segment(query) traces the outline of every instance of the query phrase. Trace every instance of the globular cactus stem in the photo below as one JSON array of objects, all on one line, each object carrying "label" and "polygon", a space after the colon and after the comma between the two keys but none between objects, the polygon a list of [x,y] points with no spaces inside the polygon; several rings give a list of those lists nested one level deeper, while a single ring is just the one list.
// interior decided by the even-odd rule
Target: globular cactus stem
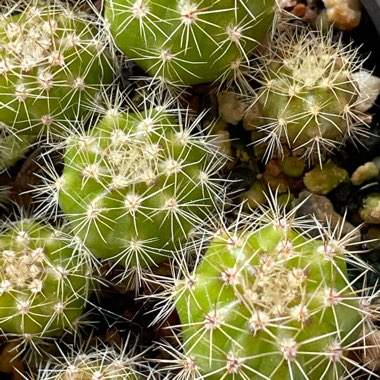
[{"label": "globular cactus stem", "polygon": [[202,219],[214,210],[220,196],[221,182],[218,172],[226,160],[217,140],[198,129],[202,115],[195,118],[186,110],[170,109],[168,105],[154,107],[149,101],[142,112],[133,107],[126,112],[116,109],[109,110],[93,129],[72,134],[66,142],[63,173],[46,186],[51,190],[51,200],[58,203],[65,216],[69,220],[73,233],[77,235],[97,258],[109,259],[127,268],[123,278],[130,272],[141,274],[142,270],[156,265],[172,255],[174,249],[185,243],[192,228],[202,223]]},{"label": "globular cactus stem", "polygon": [[[357,229],[345,237],[340,234],[340,227],[327,227],[316,221],[310,223],[294,218],[294,211],[289,215],[273,206],[248,215],[239,214],[238,220],[232,226],[220,225],[218,232],[206,231],[208,238],[204,254],[200,255],[193,271],[182,267],[183,278],[173,285],[171,298],[179,315],[181,323],[173,328],[181,347],[179,352],[172,354],[179,370],[177,379],[243,380],[270,379],[337,380],[349,375],[349,371],[363,371],[369,376],[375,374],[350,355],[353,350],[361,350],[363,335],[370,336],[375,330],[370,321],[377,315],[376,306],[369,306],[374,297],[355,290],[354,285],[365,277],[369,268],[354,253],[350,253],[349,247],[357,243]],[[362,274],[357,277],[351,278],[346,264],[362,268]],[[161,311],[161,316],[166,317],[170,308],[167,304]]]},{"label": "globular cactus stem", "polygon": [[62,335],[66,331],[73,331],[75,322],[82,314],[93,283],[91,279],[92,271],[90,256],[78,242],[61,229],[52,227],[42,221],[34,219],[22,218],[15,222],[3,223],[0,235],[0,321],[2,332],[21,339],[26,343],[42,341],[49,338]]},{"label": "globular cactus stem", "polygon": [[96,342],[94,346],[90,347],[89,342],[78,350],[73,347],[68,347],[69,352],[65,354],[61,348],[62,357],[53,357],[44,368],[40,368],[37,380],[137,380],[150,379],[154,379],[153,374],[154,370],[145,363],[143,363],[142,356],[143,353],[135,354],[133,348],[128,351],[128,340],[122,347],[112,346],[108,346],[103,343]]},{"label": "globular cactus stem", "polygon": [[56,1],[47,2],[37,1],[27,2],[15,2],[3,10],[0,16],[0,103],[2,109],[0,120],[3,129],[8,128],[13,133],[35,135],[60,134],[74,122],[89,113],[89,106],[94,102],[99,91],[113,83],[115,77],[116,65],[113,54],[107,45],[107,35],[99,29],[100,19],[70,7],[62,2]]},{"label": "globular cactus stem", "polygon": [[255,95],[248,101],[255,105],[258,118],[252,123],[256,128],[255,144],[263,144],[267,147],[264,157],[268,161],[274,154],[283,157],[283,146],[289,147],[294,155],[301,156],[310,161],[318,161],[320,165],[335,149],[349,140],[360,144],[360,139],[370,135],[368,127],[369,115],[364,112],[361,106],[367,103],[369,95],[362,92],[354,74],[360,70],[364,61],[359,55],[358,50],[349,45],[344,45],[341,40],[335,41],[331,31],[326,34],[306,28],[298,31],[288,30],[280,31],[267,48],[263,50],[251,68],[251,74],[260,84]]},{"label": "globular cactus stem", "polygon": [[244,66],[249,64],[249,54],[264,40],[273,20],[275,0],[204,0],[200,1],[186,0],[108,0],[105,5],[105,15],[117,46],[128,58],[133,59],[151,76],[175,85],[191,85],[234,77]]}]

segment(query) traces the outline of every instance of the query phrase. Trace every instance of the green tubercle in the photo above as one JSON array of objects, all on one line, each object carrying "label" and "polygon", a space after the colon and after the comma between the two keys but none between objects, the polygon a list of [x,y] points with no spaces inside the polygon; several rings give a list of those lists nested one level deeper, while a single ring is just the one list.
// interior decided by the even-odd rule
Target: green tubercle
[{"label": "green tubercle", "polygon": [[33,146],[35,142],[35,136],[27,135],[19,135],[21,136],[11,134],[11,135],[0,136],[0,173],[8,169],[14,165],[27,154],[27,153]]}]

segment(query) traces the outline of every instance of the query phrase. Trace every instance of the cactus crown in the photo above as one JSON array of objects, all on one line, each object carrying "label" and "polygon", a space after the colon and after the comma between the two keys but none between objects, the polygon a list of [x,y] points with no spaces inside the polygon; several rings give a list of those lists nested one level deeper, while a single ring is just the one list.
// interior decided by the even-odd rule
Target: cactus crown
[{"label": "cactus crown", "polygon": [[68,347],[69,352],[65,353],[60,349],[62,357],[53,357],[47,364],[45,368],[40,368],[39,373],[38,380],[140,380],[148,378],[144,372],[151,373],[153,370],[144,365],[141,359],[142,353],[138,354],[134,354],[134,348],[128,350],[128,340],[121,347],[113,346],[107,346],[103,343],[96,342],[93,347],[89,347],[89,342],[78,350],[74,349],[72,346]]}]

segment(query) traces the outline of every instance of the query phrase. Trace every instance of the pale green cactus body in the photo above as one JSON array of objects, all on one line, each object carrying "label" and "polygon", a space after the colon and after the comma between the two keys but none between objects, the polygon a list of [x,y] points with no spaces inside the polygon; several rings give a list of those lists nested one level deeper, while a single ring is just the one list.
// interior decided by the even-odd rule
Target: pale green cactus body
[{"label": "pale green cactus body", "polygon": [[71,124],[89,113],[89,106],[95,103],[100,90],[114,82],[114,66],[113,59],[107,48],[104,34],[97,30],[96,22],[92,16],[86,15],[78,10],[73,10],[56,1],[43,5],[37,1],[33,1],[16,14],[3,13],[0,17],[0,104],[2,109],[0,121],[4,129],[9,129],[10,133],[41,135],[52,133],[60,133]]},{"label": "pale green cactus body", "polygon": [[254,144],[266,144],[265,158],[269,159],[272,155],[283,155],[283,146],[290,148],[294,155],[302,156],[311,161],[318,160],[320,164],[334,149],[349,140],[354,140],[369,134],[367,128],[368,115],[361,111],[360,105],[369,98],[361,92],[354,75],[361,67],[362,63],[357,51],[349,46],[344,46],[342,41],[334,42],[331,31],[327,35],[306,29],[296,33],[289,31],[280,31],[268,48],[258,58],[256,64],[252,65],[252,74],[260,83],[254,102],[260,117],[256,124],[259,135]]},{"label": "pale green cactus body", "polygon": [[106,2],[105,13],[117,47],[127,56],[132,59],[150,75],[156,78],[162,78],[172,83],[191,85],[238,76],[243,67],[249,63],[248,55],[263,41],[273,21],[274,0],[258,0],[252,1],[240,0],[110,0]]},{"label": "pale green cactus body", "polygon": [[25,337],[32,336],[38,338],[49,337],[62,334],[65,330],[69,330],[82,313],[90,290],[90,284],[89,280],[90,270],[88,255],[74,244],[73,239],[61,231],[36,220],[24,219],[5,226],[0,235],[0,316],[1,328],[3,332]]},{"label": "pale green cactus body", "polygon": [[[82,134],[73,135],[68,139],[66,151],[64,155],[64,168],[62,176],[57,181],[57,198],[61,208],[71,224],[74,233],[79,236],[96,257],[110,259],[120,263],[128,269],[135,267],[148,267],[154,265],[168,257],[173,249],[186,241],[192,228],[201,223],[203,218],[214,209],[220,187],[218,179],[213,177],[226,159],[211,137],[197,134],[195,125],[180,125],[169,111],[162,107],[152,108],[141,112],[119,112],[108,114],[92,129]],[[186,124],[191,119],[190,115],[182,115],[182,119]],[[176,110],[173,115],[180,116]]]},{"label": "pale green cactus body", "polygon": [[[181,322],[181,333],[178,339],[182,342],[187,363],[182,365],[183,378],[219,380],[300,379],[317,380],[322,379],[339,380],[348,369],[347,362],[360,367],[354,360],[348,359],[349,352],[360,338],[367,316],[361,306],[364,301],[353,288],[346,269],[347,254],[354,261],[344,247],[347,237],[335,238],[329,230],[319,225],[320,238],[314,239],[296,231],[291,220],[280,216],[270,222],[257,213],[253,216],[241,216],[241,230],[235,227],[220,230],[212,240],[196,268],[175,286],[175,303]],[[247,217],[248,223],[242,221]]]}]

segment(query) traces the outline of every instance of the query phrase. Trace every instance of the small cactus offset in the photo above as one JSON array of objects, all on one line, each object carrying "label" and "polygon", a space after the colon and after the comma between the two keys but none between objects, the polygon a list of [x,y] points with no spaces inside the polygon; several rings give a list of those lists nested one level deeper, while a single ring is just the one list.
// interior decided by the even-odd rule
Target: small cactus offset
[{"label": "small cactus offset", "polygon": [[89,279],[91,267],[86,252],[60,229],[56,229],[38,220],[23,218],[16,222],[10,222],[3,225],[0,235],[0,327],[3,332],[17,336],[27,341],[60,335],[65,331],[70,330],[74,321],[78,319],[83,311],[90,289],[90,283]]},{"label": "small cactus offset", "polygon": [[70,352],[65,354],[62,358],[53,357],[46,367],[39,370],[39,374],[37,380],[140,380],[147,379],[145,372],[152,372],[153,370],[142,364],[142,360],[140,355],[134,355],[133,351],[127,351],[127,345],[121,348],[115,347],[109,347],[104,344],[97,343],[91,348],[85,347],[77,351],[71,347]]},{"label": "small cactus offset", "polygon": [[79,236],[89,250],[98,258],[110,259],[123,265],[128,271],[153,266],[171,255],[171,251],[186,241],[191,229],[202,222],[203,218],[213,210],[218,199],[221,185],[216,175],[226,158],[219,147],[217,137],[208,136],[198,130],[200,117],[194,118],[186,111],[177,110],[171,111],[165,106],[156,107],[147,103],[145,110],[139,111],[133,108],[126,112],[111,109],[92,130],[75,133],[66,142],[63,174],[48,186],[53,191],[52,202],[57,201],[65,216],[70,221],[73,233]]},{"label": "small cactus offset", "polygon": [[363,266],[364,275],[368,269],[346,248],[354,243],[356,231],[347,236],[339,236],[340,227],[333,229],[318,224],[309,230],[317,235],[314,239],[305,232],[297,232],[298,227],[307,227],[306,221],[300,222],[274,208],[262,214],[263,210],[250,216],[240,215],[240,220],[229,228],[223,227],[212,238],[205,253],[193,271],[184,270],[188,274],[174,286],[173,299],[181,321],[179,337],[184,351],[175,355],[179,358],[178,368],[182,367],[178,379],[242,380],[271,379],[318,380],[322,379],[338,380],[348,373],[350,367],[354,371],[363,370],[368,376],[372,373],[350,356],[349,352],[360,348],[363,335],[372,333],[367,327],[371,325],[371,314],[368,307],[370,298],[355,290],[353,286],[357,279],[350,279],[346,263]]},{"label": "small cactus offset", "polygon": [[249,64],[249,54],[264,40],[273,20],[275,0],[196,0],[106,0],[105,13],[117,47],[128,57],[135,60],[147,73],[155,78],[174,84],[192,85],[240,76],[240,72]]},{"label": "small cactus offset", "polygon": [[342,41],[333,42],[332,30],[327,34],[306,28],[294,33],[288,31],[280,32],[252,66],[252,74],[260,83],[254,102],[259,115],[256,125],[259,136],[255,137],[254,144],[267,144],[265,157],[268,161],[274,154],[283,155],[283,145],[289,147],[295,155],[302,156],[311,161],[317,160],[321,164],[331,151],[348,140],[359,141],[361,136],[369,135],[367,124],[369,116],[363,112],[361,105],[367,102],[367,96],[361,92],[354,75],[361,67],[363,61],[354,48],[344,45]]},{"label": "small cactus offset", "polygon": [[2,111],[0,117],[1,127],[10,133],[37,135],[52,133],[60,133],[73,121],[81,118],[88,114],[90,104],[94,103],[100,90],[114,82],[114,65],[113,58],[106,45],[105,33],[97,30],[98,19],[56,1],[44,3],[40,1],[32,1],[28,3],[21,2],[10,5],[8,11],[4,10],[0,17],[0,103]]}]

